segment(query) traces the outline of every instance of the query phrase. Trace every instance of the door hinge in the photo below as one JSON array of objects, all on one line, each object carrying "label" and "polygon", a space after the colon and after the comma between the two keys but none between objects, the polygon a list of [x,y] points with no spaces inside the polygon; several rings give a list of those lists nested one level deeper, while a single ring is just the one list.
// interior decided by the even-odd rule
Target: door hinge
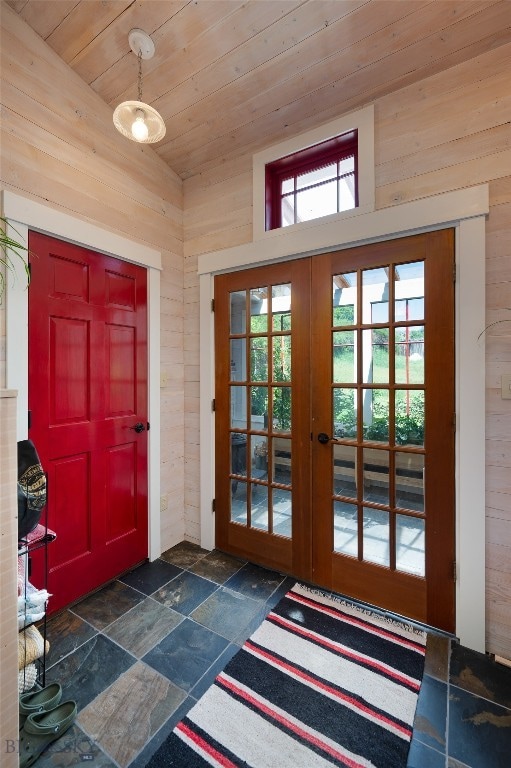
[{"label": "door hinge", "polygon": [[453,581],[456,582],[458,578],[458,576],[457,563],[455,559],[453,562]]},{"label": "door hinge", "polygon": [[211,404],[211,408],[212,412],[215,412],[216,408],[216,399],[212,399]]},{"label": "door hinge", "polygon": [[215,299],[211,299],[211,312],[215,312]]},{"label": "door hinge", "polygon": [[453,432],[456,432],[457,428],[457,417],[456,413],[453,413],[452,424]]},{"label": "door hinge", "polygon": [[147,431],[151,430],[150,429],[150,424],[151,423],[147,422]]},{"label": "door hinge", "polygon": [[212,503],[211,505],[213,514],[216,510],[216,498],[212,499]]},{"label": "door hinge", "polygon": [[27,414],[28,430],[32,429],[31,428],[31,410],[29,410],[28,409]]},{"label": "door hinge", "polygon": [[457,266],[455,262],[453,265],[453,282],[456,283],[457,273]]}]

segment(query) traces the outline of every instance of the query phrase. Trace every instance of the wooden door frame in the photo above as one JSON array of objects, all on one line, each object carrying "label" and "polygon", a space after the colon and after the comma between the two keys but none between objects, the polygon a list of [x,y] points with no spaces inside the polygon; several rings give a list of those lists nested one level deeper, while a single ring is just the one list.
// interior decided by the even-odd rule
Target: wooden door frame
[{"label": "wooden door frame", "polygon": [[211,411],[211,402],[214,396],[214,315],[211,310],[215,274],[310,255],[324,251],[355,246],[450,227],[455,229],[457,274],[456,294],[456,409],[458,426],[456,437],[456,557],[458,562],[456,589],[456,634],[463,645],[481,652],[485,650],[485,354],[484,337],[478,338],[485,325],[485,223],[489,210],[489,187],[485,184],[476,187],[450,192],[368,213],[355,214],[339,223],[328,219],[311,222],[298,233],[284,230],[263,244],[259,241],[200,255],[198,261],[200,289],[200,435],[201,545],[209,550],[214,547],[214,516],[211,511],[214,494],[214,415]]},{"label": "wooden door frame", "polygon": [[[148,509],[149,519],[148,548],[150,561],[161,555],[160,532],[160,293],[161,252],[86,222],[71,215],[63,213],[43,204],[30,200],[8,190],[2,190],[2,214],[8,221],[8,233],[21,242],[28,243],[28,230],[34,230],[147,268],[148,340],[148,420],[153,426],[148,435]],[[17,440],[27,439],[28,433],[27,417],[28,403],[28,293],[23,272],[16,263],[19,271],[14,280],[6,280],[6,387],[18,391],[17,406]]]}]

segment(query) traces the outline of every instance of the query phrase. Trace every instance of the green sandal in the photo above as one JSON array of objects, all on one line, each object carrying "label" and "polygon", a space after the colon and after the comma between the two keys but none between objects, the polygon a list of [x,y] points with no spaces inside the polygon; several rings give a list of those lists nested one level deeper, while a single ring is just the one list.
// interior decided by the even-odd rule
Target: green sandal
[{"label": "green sandal", "polygon": [[77,706],[75,701],[66,701],[51,710],[29,715],[20,733],[19,749],[20,755],[20,768],[29,768],[50,743],[59,738],[73,723],[77,714]]},{"label": "green sandal", "polygon": [[60,702],[62,695],[62,689],[59,683],[52,683],[44,688],[30,691],[20,695],[19,700],[19,728],[21,729],[29,715],[55,708]]}]

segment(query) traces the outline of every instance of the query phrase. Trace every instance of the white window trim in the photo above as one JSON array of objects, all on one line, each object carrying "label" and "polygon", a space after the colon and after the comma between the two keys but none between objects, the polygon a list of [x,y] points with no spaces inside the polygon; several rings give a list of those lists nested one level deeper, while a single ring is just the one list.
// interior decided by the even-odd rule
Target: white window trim
[{"label": "white window trim", "polygon": [[[2,214],[8,221],[8,234],[23,243],[28,244],[28,229],[51,235],[55,237],[147,268],[148,286],[148,419],[152,427],[148,434],[148,470],[149,556],[152,561],[161,554],[160,531],[160,342],[160,289],[161,253],[151,247],[137,243],[127,238],[7,190],[2,190]],[[28,294],[23,268],[19,263],[13,280],[7,279],[5,298],[6,306],[6,385],[8,389],[17,390],[17,440],[27,438],[28,382]]]},{"label": "white window trim", "polygon": [[[362,109],[336,119],[307,132],[291,138],[253,155],[253,240],[270,239],[279,235],[284,230],[302,231],[311,227],[323,226],[325,222],[338,222],[373,211],[375,207],[374,117],[374,105]],[[358,186],[359,204],[356,208],[274,230],[265,231],[265,208],[266,192],[265,169],[267,164],[355,129],[358,130]]]},{"label": "white window trim", "polygon": [[298,233],[289,227],[262,247],[260,241],[201,255],[198,260],[200,291],[200,391],[201,545],[211,550],[215,542],[215,524],[212,503],[214,496],[214,418],[210,405],[214,395],[214,316],[211,311],[215,274],[314,254],[448,227],[455,227],[457,272],[456,295],[456,401],[457,423],[456,446],[456,555],[458,566],[456,589],[456,633],[463,645],[481,652],[485,650],[485,337],[478,338],[485,325],[485,223],[489,208],[489,191],[486,185],[450,192],[368,213],[340,222],[333,222]]}]

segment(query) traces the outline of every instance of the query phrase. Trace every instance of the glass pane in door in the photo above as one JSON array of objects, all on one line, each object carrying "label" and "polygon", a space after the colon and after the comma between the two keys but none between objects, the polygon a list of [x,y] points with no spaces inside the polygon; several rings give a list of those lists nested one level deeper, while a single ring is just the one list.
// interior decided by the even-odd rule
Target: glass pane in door
[{"label": "glass pane in door", "polygon": [[362,323],[366,324],[377,323],[389,323],[389,267],[381,267],[380,268],[363,270],[362,275]]},{"label": "glass pane in door", "polygon": [[247,444],[246,435],[239,433],[231,433],[231,474],[246,478],[247,470]]},{"label": "glass pane in door", "polygon": [[334,502],[334,551],[347,555],[357,557],[358,553],[358,532],[357,505],[349,503],[337,501]]},{"label": "glass pane in door", "polygon": [[265,431],[267,422],[268,396],[268,387],[264,386],[254,386],[250,388],[251,402],[251,409],[250,428],[259,431]]},{"label": "glass pane in door", "polygon": [[253,435],[251,441],[251,461],[250,463],[251,469],[250,476],[260,480],[266,477],[268,470],[268,439],[269,438],[257,435]]},{"label": "glass pane in door", "polygon": [[409,326],[399,327],[395,329],[395,382],[401,384],[424,384],[424,344],[425,340],[424,325],[419,326]]},{"label": "glass pane in door", "polygon": [[390,566],[390,539],[389,512],[384,510],[364,507],[363,512],[363,560],[385,566]]},{"label": "glass pane in door", "polygon": [[344,274],[334,275],[332,279],[332,296],[333,300],[332,323],[334,327],[352,326],[358,322],[357,318],[358,316],[357,271]]},{"label": "glass pane in door", "polygon": [[351,445],[333,444],[333,493],[336,495],[357,500],[357,448]]},{"label": "glass pane in door", "polygon": [[272,402],[273,430],[276,432],[288,433],[291,428],[291,387],[272,387]]},{"label": "glass pane in door", "polygon": [[272,329],[275,331],[291,331],[291,284],[284,284],[272,286]]},{"label": "glass pane in door", "polygon": [[424,390],[419,389],[415,390],[402,389],[396,389],[395,394],[395,441],[397,445],[404,446],[411,446],[424,447],[424,440],[425,434],[424,430],[425,416],[425,395]]},{"label": "glass pane in door", "polygon": [[264,485],[251,485],[251,525],[250,527],[265,531],[269,531],[269,512],[268,491],[268,487]]},{"label": "glass pane in door", "polygon": [[425,520],[420,518],[398,514],[396,517],[396,569],[405,572],[421,576],[425,576]]},{"label": "glass pane in door", "polygon": [[268,338],[256,336],[251,339],[251,357],[250,362],[251,366],[250,377],[252,381],[268,381]]},{"label": "glass pane in door", "polygon": [[417,512],[425,512],[424,493],[425,467],[425,458],[424,454],[408,452],[395,452],[395,505],[402,508],[411,509]]},{"label": "glass pane in door", "polygon": [[363,494],[364,500],[379,504],[389,505],[389,473],[390,455],[388,451],[367,448],[363,448]]},{"label": "glass pane in door", "polygon": [[292,536],[292,496],[291,491],[280,489],[272,489],[273,530],[273,533],[289,538]]},{"label": "glass pane in door", "polygon": [[231,481],[231,508],[230,521],[244,525],[247,525],[248,515],[248,494],[247,490],[248,486],[246,482],[233,479]]},{"label": "glass pane in door", "polygon": [[355,439],[357,436],[357,389],[353,387],[335,387],[333,390],[333,436],[338,439]]},{"label": "glass pane in door", "polygon": [[357,379],[357,331],[339,331],[333,333],[333,381],[341,383],[355,383]]},{"label": "glass pane in door", "polygon": [[291,485],[292,457],[291,449],[292,447],[292,440],[281,437],[272,437],[273,454],[272,469],[272,478],[273,482],[283,485]]},{"label": "glass pane in door", "polygon": [[254,288],[250,290],[250,332],[255,333],[263,333],[268,331],[268,288],[262,287],[260,288]]},{"label": "glass pane in door", "polygon": [[394,270],[395,322],[424,320],[424,261],[418,261],[416,262],[395,265]]},{"label": "glass pane in door", "polygon": [[231,428],[236,429],[246,429],[247,425],[246,402],[246,386],[230,386],[230,400]]},{"label": "glass pane in door", "polygon": [[362,331],[363,343],[363,379],[364,383],[389,384],[389,328],[376,328],[369,330]]},{"label": "glass pane in door", "polygon": [[363,406],[363,435],[366,442],[389,443],[389,391],[386,389],[379,389],[365,388],[362,390]]},{"label": "glass pane in door", "polygon": [[291,377],[291,335],[282,336],[277,335],[272,338],[273,346],[273,381],[290,381]]},{"label": "glass pane in door", "polygon": [[244,381],[246,378],[246,339],[242,338],[235,338],[230,340],[230,377],[231,381]]},{"label": "glass pane in door", "polygon": [[235,291],[230,293],[230,334],[243,334],[246,330],[246,291]]}]

